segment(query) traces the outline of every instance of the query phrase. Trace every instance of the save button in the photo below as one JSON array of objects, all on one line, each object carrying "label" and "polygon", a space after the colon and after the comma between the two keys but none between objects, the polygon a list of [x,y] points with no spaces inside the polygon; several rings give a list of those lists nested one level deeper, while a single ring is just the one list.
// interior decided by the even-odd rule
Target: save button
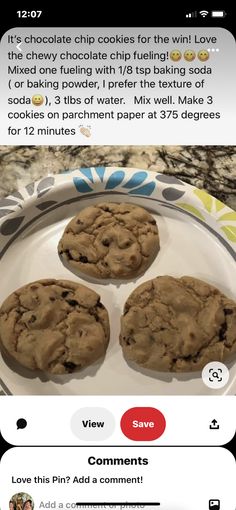
[{"label": "save button", "polygon": [[157,439],[163,434],[166,427],[166,423],[164,415],[157,409],[150,407],[135,407],[126,411],[122,416],[120,424],[122,432],[127,438],[136,441],[152,441]]}]

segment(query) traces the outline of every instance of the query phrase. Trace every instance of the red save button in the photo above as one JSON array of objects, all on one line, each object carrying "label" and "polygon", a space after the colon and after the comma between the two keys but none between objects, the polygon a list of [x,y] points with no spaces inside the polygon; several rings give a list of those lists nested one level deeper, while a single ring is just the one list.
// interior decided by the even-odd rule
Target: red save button
[{"label": "red save button", "polygon": [[123,415],[120,423],[123,434],[128,438],[134,441],[152,441],[158,438],[163,434],[166,427],[166,423],[164,415],[158,410],[154,408],[150,407],[135,407],[126,411]]}]

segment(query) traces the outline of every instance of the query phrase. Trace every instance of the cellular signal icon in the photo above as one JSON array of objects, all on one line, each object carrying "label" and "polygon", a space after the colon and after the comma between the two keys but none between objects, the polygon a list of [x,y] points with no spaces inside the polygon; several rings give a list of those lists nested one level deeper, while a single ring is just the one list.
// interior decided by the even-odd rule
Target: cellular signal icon
[{"label": "cellular signal icon", "polygon": [[186,18],[193,18],[197,17],[197,11],[193,11],[195,12],[188,13],[186,14]]},{"label": "cellular signal icon", "polygon": [[202,17],[206,17],[209,13],[208,11],[202,10],[203,11],[199,11],[199,13]]}]

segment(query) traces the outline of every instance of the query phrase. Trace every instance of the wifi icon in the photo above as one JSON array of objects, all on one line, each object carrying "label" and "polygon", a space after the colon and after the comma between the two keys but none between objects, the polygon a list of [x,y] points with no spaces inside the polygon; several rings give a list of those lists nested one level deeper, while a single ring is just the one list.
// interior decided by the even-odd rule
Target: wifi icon
[{"label": "wifi icon", "polygon": [[209,11],[201,10],[203,11],[199,11],[199,13],[202,17],[206,17],[209,13]]}]

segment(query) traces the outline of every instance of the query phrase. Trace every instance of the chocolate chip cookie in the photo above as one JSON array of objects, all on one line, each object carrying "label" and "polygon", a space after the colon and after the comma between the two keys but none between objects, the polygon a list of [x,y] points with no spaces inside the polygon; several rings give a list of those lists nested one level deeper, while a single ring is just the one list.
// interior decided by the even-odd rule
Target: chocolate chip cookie
[{"label": "chocolate chip cookie", "polygon": [[176,278],[168,276],[161,276],[140,285],[129,297],[124,308],[124,313],[121,319],[121,326],[120,343],[123,349],[123,353],[126,359],[134,362],[143,367],[159,371],[183,372],[201,370],[209,361],[224,361],[236,352],[236,303],[222,294],[219,290],[203,281],[187,276]]},{"label": "chocolate chip cookie", "polygon": [[62,374],[74,372],[91,364],[105,354],[109,339],[109,320],[107,312],[97,293],[83,285],[65,280],[45,279],[28,284],[12,293],[4,302],[0,309],[0,341],[2,348],[6,351],[22,365],[32,370],[40,370],[54,374]]},{"label": "chocolate chip cookie", "polygon": [[85,208],[68,223],[58,246],[59,254],[63,262],[70,268],[76,271],[80,271],[96,278],[113,278],[118,279],[135,277],[143,273],[151,263],[159,251],[159,239],[158,230],[155,219],[143,208],[132,204],[107,202],[98,204]]}]

